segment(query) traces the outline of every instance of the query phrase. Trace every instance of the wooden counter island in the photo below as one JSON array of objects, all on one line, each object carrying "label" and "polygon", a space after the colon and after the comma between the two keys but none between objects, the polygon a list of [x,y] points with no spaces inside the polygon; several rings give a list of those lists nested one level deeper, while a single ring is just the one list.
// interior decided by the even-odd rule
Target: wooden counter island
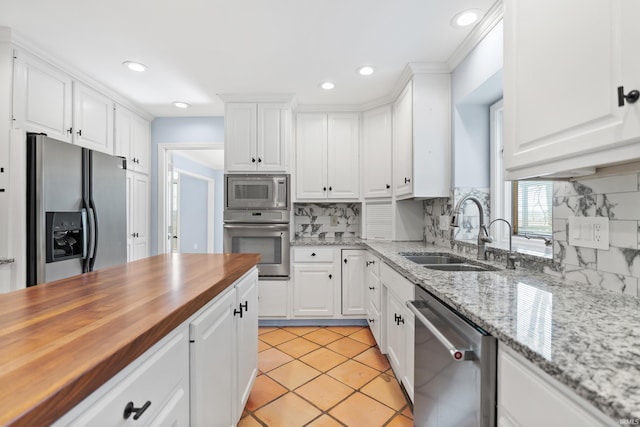
[{"label": "wooden counter island", "polygon": [[[176,335],[176,330],[186,337],[173,339],[181,346],[180,354],[186,354],[186,367],[176,365],[175,370],[187,369],[187,411],[190,397],[189,372],[189,355],[193,320],[215,302],[224,298],[232,312],[220,311],[234,323],[242,316],[243,308],[235,309],[237,302],[234,285],[248,273],[257,299],[257,271],[255,267],[259,260],[259,254],[165,254],[5,294],[0,295],[0,425],[46,426],[53,423],[82,402],[90,395],[100,395],[106,384],[121,371],[131,377],[127,371],[141,359],[155,360],[147,356],[168,336]],[[142,414],[137,425],[146,425],[167,404],[159,401],[150,404],[147,418]],[[257,303],[244,301],[244,311],[257,311]],[[124,406],[119,406],[114,417],[122,422]],[[255,314],[256,356],[257,362],[257,314]],[[100,425],[111,425],[102,415]],[[233,366],[218,366],[225,371],[233,370]],[[233,329],[233,342],[240,341]]]}]

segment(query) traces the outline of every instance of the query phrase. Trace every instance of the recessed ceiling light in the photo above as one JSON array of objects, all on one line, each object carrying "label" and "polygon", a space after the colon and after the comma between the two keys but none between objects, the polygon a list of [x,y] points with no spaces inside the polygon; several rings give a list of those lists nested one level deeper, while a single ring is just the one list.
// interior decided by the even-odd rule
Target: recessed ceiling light
[{"label": "recessed ceiling light", "polygon": [[369,65],[364,65],[366,66],[361,66],[357,71],[359,75],[364,76],[368,76],[372,75],[375,71],[374,67]]},{"label": "recessed ceiling light", "polygon": [[126,61],[122,63],[125,66],[129,69],[133,71],[140,72],[144,72],[148,68],[144,64],[132,61]]},{"label": "recessed ceiling light", "polygon": [[190,104],[183,102],[181,102],[177,101],[179,102],[174,102],[173,105],[178,108],[185,109],[189,107],[190,105]]},{"label": "recessed ceiling light", "polygon": [[325,90],[329,90],[334,89],[335,85],[331,82],[328,82],[328,81],[321,84],[320,87]]},{"label": "recessed ceiling light", "polygon": [[481,11],[477,9],[471,9],[459,13],[453,17],[451,21],[451,25],[455,27],[465,27],[470,25],[474,23],[478,20],[481,15]]}]

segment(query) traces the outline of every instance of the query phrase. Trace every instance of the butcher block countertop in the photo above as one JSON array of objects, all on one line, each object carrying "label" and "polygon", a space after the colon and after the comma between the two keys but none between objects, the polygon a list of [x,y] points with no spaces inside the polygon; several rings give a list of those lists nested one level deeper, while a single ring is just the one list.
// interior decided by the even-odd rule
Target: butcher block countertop
[{"label": "butcher block countertop", "polygon": [[45,426],[59,418],[232,284],[259,262],[259,254],[165,254],[5,294],[0,295],[0,425]]}]

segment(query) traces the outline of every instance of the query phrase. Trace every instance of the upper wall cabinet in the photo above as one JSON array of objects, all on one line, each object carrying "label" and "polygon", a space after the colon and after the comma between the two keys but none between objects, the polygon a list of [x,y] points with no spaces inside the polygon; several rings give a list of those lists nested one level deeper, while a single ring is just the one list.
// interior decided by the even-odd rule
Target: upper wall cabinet
[{"label": "upper wall cabinet", "polygon": [[367,111],[363,113],[363,155],[364,183],[364,198],[389,197],[392,195],[392,147],[391,106],[387,105],[373,110]]},{"label": "upper wall cabinet", "polygon": [[274,103],[239,103],[226,103],[225,122],[225,171],[230,172],[287,172],[287,163],[288,131],[290,120],[290,110],[286,104]]},{"label": "upper wall cabinet", "polygon": [[[640,14],[640,2],[633,0],[569,0],[563,1],[505,0],[504,7],[504,153],[505,179],[512,180],[546,175],[571,176],[580,173],[580,169],[640,159],[640,102],[635,102],[640,85],[640,59],[636,53],[640,50],[640,38],[637,34],[637,18]],[[580,10],[580,18],[576,19],[576,10]]]},{"label": "upper wall cabinet", "polygon": [[78,82],[72,80],[67,74],[29,54],[20,51],[15,53],[14,108],[14,126],[32,132],[44,133],[53,138],[72,143],[109,154],[113,154],[113,103],[110,98]]},{"label": "upper wall cabinet", "polygon": [[393,106],[394,132],[394,186],[396,198],[417,198],[448,197],[450,193],[450,122],[450,74],[432,74],[420,73],[414,75],[412,79],[402,91]]},{"label": "upper wall cabinet", "polygon": [[315,113],[299,113],[296,117],[296,173],[295,178],[297,199],[359,199],[359,115],[354,113],[321,114]]},{"label": "upper wall cabinet", "polygon": [[16,52],[14,64],[14,109],[13,118],[15,127],[38,133],[44,133],[53,138],[71,143],[73,139],[72,118],[72,81],[69,76],[33,56],[27,54],[23,52]]},{"label": "upper wall cabinet", "polygon": [[86,148],[92,149],[111,154],[113,153],[113,119],[114,109],[112,100],[106,96],[76,81],[74,85],[73,121],[74,143]]},{"label": "upper wall cabinet", "polygon": [[148,121],[120,105],[116,105],[115,110],[115,145],[114,149],[115,155],[123,157],[127,159],[127,169],[143,173],[149,173],[150,125]]}]

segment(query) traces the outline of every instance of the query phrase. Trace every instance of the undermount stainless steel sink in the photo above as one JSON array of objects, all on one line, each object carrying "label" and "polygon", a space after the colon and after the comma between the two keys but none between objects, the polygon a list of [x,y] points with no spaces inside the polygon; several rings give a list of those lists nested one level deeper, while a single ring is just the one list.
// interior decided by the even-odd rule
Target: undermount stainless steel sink
[{"label": "undermount stainless steel sink", "polygon": [[496,269],[492,267],[481,266],[477,265],[465,264],[432,264],[430,265],[422,265],[426,268],[443,271],[468,271],[475,272],[492,271],[496,271]]},{"label": "undermount stainless steel sink", "polygon": [[403,255],[404,258],[411,261],[421,265],[430,264],[428,265],[437,264],[456,264],[465,263],[464,259],[451,256],[443,255]]}]

